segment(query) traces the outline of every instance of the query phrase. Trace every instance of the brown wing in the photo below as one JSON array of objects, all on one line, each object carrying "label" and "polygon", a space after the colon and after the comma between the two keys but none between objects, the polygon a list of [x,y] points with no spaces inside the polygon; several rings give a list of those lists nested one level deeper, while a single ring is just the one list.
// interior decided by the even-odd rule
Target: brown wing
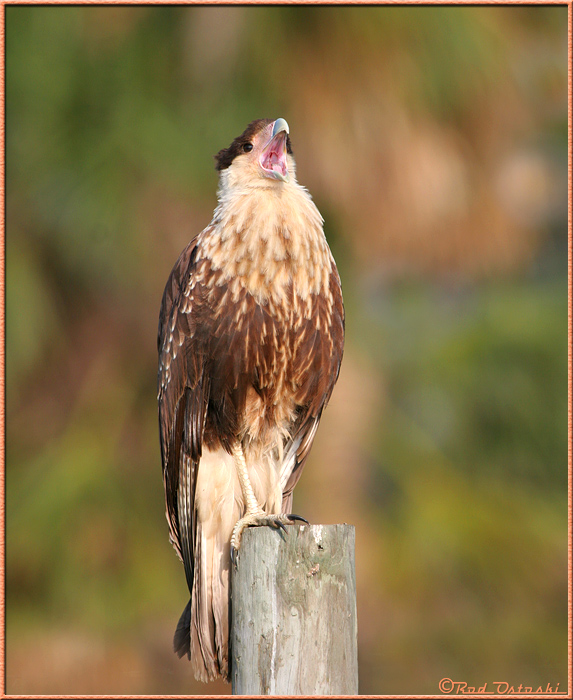
[{"label": "brown wing", "polygon": [[292,492],[298,481],[310,450],[324,409],[328,403],[339,374],[343,354],[344,340],[344,309],[339,275],[335,267],[331,274],[329,290],[330,296],[317,295],[313,298],[311,319],[300,321],[300,326],[294,330],[297,334],[297,351],[294,359],[296,370],[298,415],[293,428],[291,440],[285,447],[285,458],[280,480],[284,484],[282,509],[283,513],[291,512],[292,503]]},{"label": "brown wing", "polygon": [[196,241],[192,241],[181,254],[170,275],[163,296],[159,319],[158,342],[159,359],[158,388],[160,439],[167,515],[171,541],[184,564],[187,581],[190,591],[193,583],[193,557],[195,530],[195,486],[198,463],[200,458],[208,389],[203,368],[203,354],[196,344],[194,315],[195,287],[198,282],[196,272]]}]

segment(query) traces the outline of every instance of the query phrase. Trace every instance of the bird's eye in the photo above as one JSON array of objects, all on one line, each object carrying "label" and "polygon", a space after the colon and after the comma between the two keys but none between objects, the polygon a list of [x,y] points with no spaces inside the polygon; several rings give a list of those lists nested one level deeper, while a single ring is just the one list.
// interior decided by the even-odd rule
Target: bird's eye
[{"label": "bird's eye", "polygon": [[249,142],[243,144],[242,148],[244,152],[249,152],[253,150],[253,144]]}]

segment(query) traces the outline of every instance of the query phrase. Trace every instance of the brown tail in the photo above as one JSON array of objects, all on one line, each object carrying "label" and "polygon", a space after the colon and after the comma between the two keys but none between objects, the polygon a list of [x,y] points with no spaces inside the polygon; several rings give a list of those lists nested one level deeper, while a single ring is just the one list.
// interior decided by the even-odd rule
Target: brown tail
[{"label": "brown tail", "polygon": [[174,650],[180,658],[186,655],[192,660],[195,678],[204,682],[214,680],[221,677],[229,681],[229,588],[230,558],[229,537],[219,531],[215,532],[212,537],[206,537],[201,523],[197,523],[196,541],[194,548],[194,574],[191,598],[180,618],[174,637]]}]

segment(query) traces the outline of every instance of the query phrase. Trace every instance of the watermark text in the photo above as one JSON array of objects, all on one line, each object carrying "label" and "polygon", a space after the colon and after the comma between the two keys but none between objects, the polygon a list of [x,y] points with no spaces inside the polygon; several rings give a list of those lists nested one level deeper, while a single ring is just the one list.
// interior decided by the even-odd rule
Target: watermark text
[{"label": "watermark text", "polygon": [[521,684],[517,685],[504,681],[495,681],[491,683],[486,683],[480,686],[472,686],[465,682],[461,681],[455,681],[449,678],[443,678],[439,683],[439,688],[442,693],[446,694],[485,695],[483,694],[493,695],[540,694],[567,694],[563,691],[559,692],[559,683],[555,684],[548,683],[544,686],[528,686]]}]

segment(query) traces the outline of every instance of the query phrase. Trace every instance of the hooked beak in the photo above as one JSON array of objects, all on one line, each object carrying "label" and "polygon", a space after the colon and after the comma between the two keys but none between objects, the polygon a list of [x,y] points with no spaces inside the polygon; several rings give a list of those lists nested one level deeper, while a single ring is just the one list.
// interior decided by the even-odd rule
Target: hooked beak
[{"label": "hooked beak", "polygon": [[260,165],[265,176],[273,179],[277,179],[287,182],[289,178],[288,168],[286,159],[287,155],[286,141],[289,130],[286,120],[280,118],[274,121],[271,138],[263,149],[260,159]]}]

